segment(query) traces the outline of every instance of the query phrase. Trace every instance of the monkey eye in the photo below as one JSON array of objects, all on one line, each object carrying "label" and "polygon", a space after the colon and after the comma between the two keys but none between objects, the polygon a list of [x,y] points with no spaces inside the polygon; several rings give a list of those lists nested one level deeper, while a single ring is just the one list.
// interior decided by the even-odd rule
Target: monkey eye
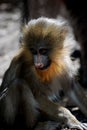
[{"label": "monkey eye", "polygon": [[35,55],[36,53],[37,55],[37,52],[34,48],[30,48],[31,53]]},{"label": "monkey eye", "polygon": [[48,49],[44,48],[41,48],[39,51],[40,54],[45,55],[48,53]]}]

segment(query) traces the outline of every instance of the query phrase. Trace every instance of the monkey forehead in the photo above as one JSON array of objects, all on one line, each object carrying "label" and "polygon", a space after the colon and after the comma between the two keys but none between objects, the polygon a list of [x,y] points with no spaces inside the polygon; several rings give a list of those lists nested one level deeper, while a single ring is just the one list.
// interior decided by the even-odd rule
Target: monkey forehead
[{"label": "monkey forehead", "polygon": [[[33,37],[35,35],[39,37],[40,35],[41,37],[41,33],[43,37],[50,35],[52,37],[53,36],[55,38],[59,38],[58,35],[59,37],[61,32],[64,33],[69,34],[65,32],[69,32],[68,25],[67,27],[68,23],[64,18],[60,17],[57,18],[59,19],[53,19],[45,17],[41,17],[39,18],[30,20],[30,21],[25,27],[23,31],[24,32],[24,36],[28,36],[27,37],[32,35]],[[62,35],[63,37],[66,35]]]},{"label": "monkey forehead", "polygon": [[[64,40],[64,39],[66,32],[68,32],[67,28],[66,27],[66,22],[61,18],[59,18],[59,20],[49,18],[43,17],[41,17],[37,19],[33,19],[28,23],[29,24],[25,26],[24,33],[24,38],[28,40],[27,41],[33,40],[35,39],[40,40],[38,39],[48,38],[48,41],[50,37],[51,39],[49,40],[54,41],[55,39],[55,42],[58,42],[59,39],[59,41]],[[61,36],[61,40],[60,38]]]}]

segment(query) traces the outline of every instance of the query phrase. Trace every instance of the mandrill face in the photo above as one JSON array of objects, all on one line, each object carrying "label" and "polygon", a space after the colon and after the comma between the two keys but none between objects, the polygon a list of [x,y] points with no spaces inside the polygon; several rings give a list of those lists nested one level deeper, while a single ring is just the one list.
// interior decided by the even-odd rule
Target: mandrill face
[{"label": "mandrill face", "polygon": [[54,57],[51,55],[54,55],[54,53],[56,58],[56,54],[58,55],[59,55],[61,50],[62,50],[63,46],[63,42],[65,37],[64,36],[64,32],[65,34],[64,30],[60,29],[62,28],[58,26],[55,25],[57,24],[54,24],[54,21],[48,21],[47,17],[46,19],[45,17],[43,21],[43,18],[38,19],[40,20],[36,19],[36,20],[32,20],[32,25],[30,21],[28,25],[25,29],[24,41],[26,46],[29,50],[28,50],[31,54],[33,59],[33,63],[34,63],[36,69],[43,70],[48,69],[52,63]]},{"label": "mandrill face", "polygon": [[24,47],[22,47],[27,49],[25,49],[31,56],[29,57],[32,57],[32,66],[34,66],[36,71],[40,77],[44,80],[51,80],[53,76],[54,77],[55,77],[62,72],[63,68],[63,62],[61,62],[61,56],[63,53],[64,46],[63,48],[64,41],[67,33],[67,30],[59,25],[57,25],[56,20],[44,18],[38,18],[40,19],[32,20],[31,20],[25,28],[24,33],[23,42]]}]

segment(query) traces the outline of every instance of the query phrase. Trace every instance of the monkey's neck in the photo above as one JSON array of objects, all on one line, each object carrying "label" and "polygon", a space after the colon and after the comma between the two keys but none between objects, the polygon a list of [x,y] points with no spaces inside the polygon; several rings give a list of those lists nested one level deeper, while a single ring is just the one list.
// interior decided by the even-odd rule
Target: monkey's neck
[{"label": "monkey's neck", "polygon": [[64,64],[62,64],[62,62],[58,64],[59,63],[52,62],[54,63],[51,63],[50,67],[47,68],[49,69],[43,70],[36,69],[36,71],[42,82],[50,82],[55,78],[58,76],[61,76],[63,73],[65,69],[64,68]]}]

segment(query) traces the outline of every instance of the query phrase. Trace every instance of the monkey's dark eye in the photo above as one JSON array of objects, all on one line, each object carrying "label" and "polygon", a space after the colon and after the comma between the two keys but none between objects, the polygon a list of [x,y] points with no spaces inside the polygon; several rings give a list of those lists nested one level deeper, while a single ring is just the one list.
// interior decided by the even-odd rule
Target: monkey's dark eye
[{"label": "monkey's dark eye", "polygon": [[35,55],[36,53],[37,55],[37,52],[34,48],[30,48],[31,53]]},{"label": "monkey's dark eye", "polygon": [[39,51],[39,53],[43,55],[47,55],[48,53],[48,49],[44,48],[41,48]]}]

